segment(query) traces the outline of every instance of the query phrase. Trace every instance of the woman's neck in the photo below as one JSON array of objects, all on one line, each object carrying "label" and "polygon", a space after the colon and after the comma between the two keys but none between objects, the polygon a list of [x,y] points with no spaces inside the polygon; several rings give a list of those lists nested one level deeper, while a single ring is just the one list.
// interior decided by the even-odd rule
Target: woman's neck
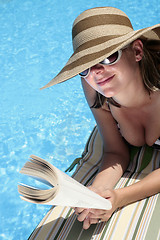
[{"label": "woman's neck", "polygon": [[146,105],[150,104],[152,97],[153,94],[148,92],[148,90],[143,86],[138,86],[135,88],[134,89],[132,85],[130,90],[129,88],[124,92],[126,93],[120,93],[113,97],[113,98],[117,103],[121,105],[121,107],[130,108],[137,108],[142,107]]}]

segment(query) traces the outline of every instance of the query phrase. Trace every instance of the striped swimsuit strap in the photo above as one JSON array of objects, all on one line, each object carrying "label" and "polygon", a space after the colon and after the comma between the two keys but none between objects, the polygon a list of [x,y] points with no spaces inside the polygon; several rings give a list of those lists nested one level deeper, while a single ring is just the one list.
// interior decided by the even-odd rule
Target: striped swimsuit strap
[{"label": "striped swimsuit strap", "polygon": [[153,148],[158,149],[160,150],[160,136],[152,146]]}]

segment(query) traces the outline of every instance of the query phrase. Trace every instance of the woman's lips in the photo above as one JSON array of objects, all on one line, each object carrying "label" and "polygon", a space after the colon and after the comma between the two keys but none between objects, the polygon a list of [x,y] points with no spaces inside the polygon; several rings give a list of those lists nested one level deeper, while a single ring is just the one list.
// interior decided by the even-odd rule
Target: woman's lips
[{"label": "woman's lips", "polygon": [[109,82],[113,79],[114,75],[106,79],[104,79],[102,80],[97,82],[98,85],[101,86],[102,86]]}]

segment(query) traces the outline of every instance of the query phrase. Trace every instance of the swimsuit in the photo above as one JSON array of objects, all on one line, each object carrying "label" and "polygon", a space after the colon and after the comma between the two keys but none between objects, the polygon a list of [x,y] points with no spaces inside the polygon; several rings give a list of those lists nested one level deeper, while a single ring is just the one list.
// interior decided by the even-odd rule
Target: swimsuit
[{"label": "swimsuit", "polygon": [[160,150],[160,136],[152,146],[154,148],[158,150]]}]

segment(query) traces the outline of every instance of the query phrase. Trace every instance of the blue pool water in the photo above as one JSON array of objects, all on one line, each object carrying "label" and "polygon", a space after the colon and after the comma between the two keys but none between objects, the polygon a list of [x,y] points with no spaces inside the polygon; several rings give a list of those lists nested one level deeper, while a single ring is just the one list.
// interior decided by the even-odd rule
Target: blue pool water
[{"label": "blue pool water", "polygon": [[48,206],[35,205],[22,201],[19,197],[17,190],[17,184],[23,179],[18,172],[32,153],[48,160],[63,171],[66,169],[75,158],[80,156],[89,135],[95,123],[84,97],[80,83],[79,76],[69,81],[46,90],[40,91],[39,88],[49,81],[61,68],[65,64],[72,52],[71,39],[71,31],[72,23],[76,16],[83,11],[88,8],[99,6],[111,6],[118,7],[126,12],[132,20],[132,23],[135,29],[153,25],[160,22],[160,0],[137,0],[133,1],[123,0],[112,0],[108,1],[104,0],[77,0],[25,0],[21,1],[17,0],[0,0],[0,108],[0,240],[27,239],[30,234],[48,210]]}]

